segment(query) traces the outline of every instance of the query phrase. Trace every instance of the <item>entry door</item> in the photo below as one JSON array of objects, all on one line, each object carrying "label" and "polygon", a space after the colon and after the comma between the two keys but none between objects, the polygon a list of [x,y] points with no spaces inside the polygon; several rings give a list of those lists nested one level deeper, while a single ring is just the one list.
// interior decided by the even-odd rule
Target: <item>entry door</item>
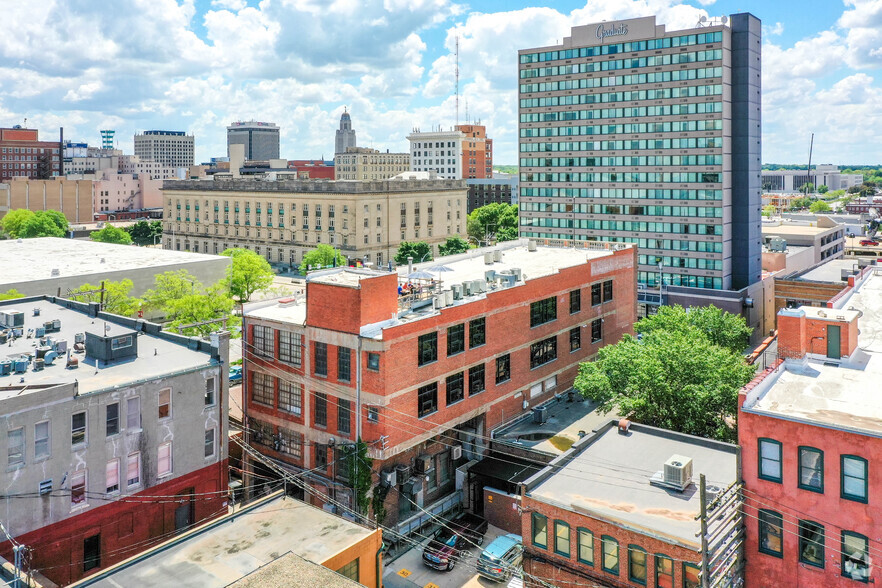
[{"label": "entry door", "polygon": [[840,326],[827,326],[827,357],[835,359],[839,359],[841,357],[840,352]]},{"label": "entry door", "polygon": [[100,554],[100,533],[86,538],[85,537],[83,547],[84,547],[83,570],[84,572],[101,567]]},{"label": "entry door", "polygon": [[193,525],[194,521],[194,505],[192,493],[185,493],[178,496],[185,499],[185,501],[175,508],[175,530],[178,531],[186,529]]}]

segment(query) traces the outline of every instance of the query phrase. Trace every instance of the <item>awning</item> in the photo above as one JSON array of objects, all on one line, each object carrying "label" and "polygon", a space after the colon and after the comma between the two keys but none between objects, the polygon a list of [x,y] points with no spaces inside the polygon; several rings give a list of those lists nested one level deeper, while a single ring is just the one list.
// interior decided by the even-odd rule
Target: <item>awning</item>
[{"label": "awning", "polygon": [[469,472],[474,475],[480,475],[513,484],[517,484],[528,479],[545,468],[537,463],[512,456],[504,455],[499,458],[493,457],[486,457],[469,468]]}]

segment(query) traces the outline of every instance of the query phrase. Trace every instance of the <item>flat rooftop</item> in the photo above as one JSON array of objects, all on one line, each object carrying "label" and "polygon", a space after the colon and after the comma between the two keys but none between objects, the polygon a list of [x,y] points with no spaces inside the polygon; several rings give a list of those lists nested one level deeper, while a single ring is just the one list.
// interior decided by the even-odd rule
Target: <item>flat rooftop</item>
[{"label": "flat rooftop", "polygon": [[[633,423],[628,434],[620,434],[614,419],[575,444],[572,449],[552,463],[561,465],[559,469],[547,468],[526,482],[529,495],[533,498],[564,509],[581,513],[645,534],[694,549],[701,548],[696,534],[700,531],[700,522],[694,519],[700,513],[699,475],[704,474],[708,484],[724,489],[736,481],[736,446]],[[663,471],[664,463],[675,454],[693,459],[693,483],[682,492],[651,485],[650,478],[657,472]]]},{"label": "flat rooftop", "polygon": [[[109,244],[91,241],[45,237],[30,239],[0,241],[0,257],[10,261],[0,276],[0,290],[5,290],[3,284],[14,284],[36,280],[105,274],[111,272],[167,266],[204,261],[217,261],[219,256],[128,245]],[[59,272],[53,275],[54,269]]]},{"label": "flat rooftop", "polygon": [[781,236],[783,237],[788,235],[813,236],[828,232],[835,229],[837,227],[825,227],[811,226],[808,224],[801,224],[798,222],[794,222],[778,224],[772,224],[763,222],[762,225],[762,234],[765,236]]},{"label": "flat rooftop", "polygon": [[[830,309],[823,311],[830,317],[843,316],[848,320],[860,312],[858,346],[852,356],[838,366],[820,361],[786,362],[756,385],[749,394],[743,406],[745,411],[873,436],[882,436],[882,397],[877,392],[882,376],[882,274],[868,276],[856,291],[844,303],[845,310]],[[801,307],[812,318],[819,318],[819,308]]]},{"label": "flat rooftop", "polygon": [[[189,349],[185,344],[170,340],[156,335],[139,332],[137,336],[137,357],[108,362],[100,361],[81,352],[70,354],[80,362],[76,369],[66,369],[66,353],[60,353],[52,364],[39,371],[33,371],[33,361],[27,368],[27,372],[0,376],[0,400],[27,393],[27,386],[50,386],[77,381],[79,394],[125,385],[147,378],[155,378],[178,371],[210,366],[215,363],[210,353]],[[26,337],[29,330],[44,326],[45,322],[58,319],[61,323],[59,331],[46,334],[55,341],[66,341],[68,350],[72,351],[77,333],[90,333],[112,337],[134,333],[134,329],[103,318],[90,316],[87,312],[66,307],[66,301],[54,303],[46,299],[27,298],[0,303],[0,311],[20,310],[24,316],[23,336],[0,344],[0,361],[18,359],[25,355],[34,357],[40,341],[35,336]],[[34,315],[35,310],[40,312],[38,316]]]},{"label": "flat rooftop", "polygon": [[842,279],[842,270],[847,270],[855,273],[859,270],[858,265],[858,260],[853,258],[848,259],[840,258],[831,260],[802,274],[797,275],[790,279],[831,283],[838,283],[846,285],[848,281]]},{"label": "flat rooftop", "polygon": [[[291,552],[310,562],[320,563],[371,535],[374,531],[294,499],[278,497],[250,510],[236,514],[202,531],[196,531],[182,542],[142,558],[135,558],[137,562],[89,585],[110,588],[128,587],[149,588],[221,588],[236,582],[271,562],[278,562],[274,568],[287,566],[288,559],[282,556]],[[326,587],[348,585],[340,575],[340,583],[325,583]],[[287,585],[302,585],[289,576]],[[263,585],[245,582],[236,586]],[[309,587],[319,584],[301,584]]]},{"label": "flat rooftop", "polygon": [[292,578],[296,578],[297,588],[359,588],[363,585],[347,578],[336,572],[316,563],[310,561],[294,553],[289,552],[241,579],[229,585],[229,588],[291,588]]}]

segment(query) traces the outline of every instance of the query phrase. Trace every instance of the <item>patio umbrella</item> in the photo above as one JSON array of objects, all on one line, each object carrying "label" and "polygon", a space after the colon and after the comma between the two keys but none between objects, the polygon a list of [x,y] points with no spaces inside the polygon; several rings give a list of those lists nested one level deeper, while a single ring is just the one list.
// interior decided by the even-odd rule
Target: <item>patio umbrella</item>
[{"label": "patio umbrella", "polygon": [[412,279],[424,279],[429,280],[434,279],[434,276],[426,271],[416,271],[407,275],[407,278]]},{"label": "patio umbrella", "polygon": [[436,273],[448,272],[455,271],[447,266],[440,264],[441,265],[436,265],[426,268],[425,272],[426,271]]}]

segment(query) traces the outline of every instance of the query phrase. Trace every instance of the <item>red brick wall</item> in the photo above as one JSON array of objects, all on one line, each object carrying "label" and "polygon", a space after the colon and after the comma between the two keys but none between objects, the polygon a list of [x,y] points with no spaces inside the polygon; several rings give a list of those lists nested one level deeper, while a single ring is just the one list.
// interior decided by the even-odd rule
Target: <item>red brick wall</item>
[{"label": "red brick wall", "polygon": [[398,312],[398,298],[397,289],[398,283],[397,274],[391,273],[360,281],[361,297],[360,311],[361,315],[361,325],[365,325],[388,320]]},{"label": "red brick wall", "polygon": [[360,289],[338,286],[311,281],[307,281],[306,286],[307,300],[306,325],[319,325],[330,330],[351,333],[359,333],[361,315]]},{"label": "red brick wall", "polygon": [[513,533],[521,535],[521,521],[522,517],[518,508],[521,501],[519,496],[509,494],[490,488],[485,487],[483,499],[484,501],[484,516],[487,520],[489,524],[502,529],[509,533]]},{"label": "red brick wall", "polygon": [[842,320],[834,320],[836,309],[828,310],[829,320],[781,315],[778,316],[779,328],[779,352],[782,356],[790,358],[802,358],[806,353],[822,355],[827,355],[827,327],[832,326],[840,326],[840,353],[842,357],[850,356],[857,347],[858,323],[857,318],[850,322]]}]

